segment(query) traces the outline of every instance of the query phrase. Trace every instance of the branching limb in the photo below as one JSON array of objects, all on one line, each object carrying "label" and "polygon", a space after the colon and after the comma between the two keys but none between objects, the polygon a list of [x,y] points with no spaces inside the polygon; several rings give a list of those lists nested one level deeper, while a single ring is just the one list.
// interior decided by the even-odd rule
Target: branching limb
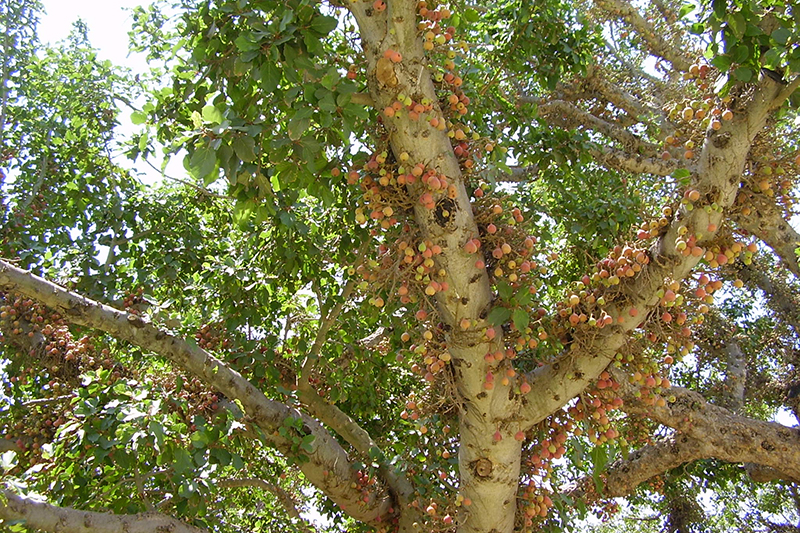
[{"label": "branching limb", "polygon": [[[702,232],[706,240],[714,237],[704,230],[714,223],[718,228],[722,220],[722,213],[698,209],[690,210],[680,209],[662,237],[650,247],[651,260],[636,277],[625,280],[620,284],[615,301],[606,306],[605,310],[616,321],[612,328],[575,330],[569,347],[556,361],[537,368],[526,376],[534,391],[525,398],[520,414],[525,418],[525,426],[530,427],[560,408],[578,394],[606,368],[618,349],[628,340],[628,333],[640,325],[643,319],[659,302],[658,291],[667,279],[681,280],[687,276],[698,262],[698,258],[682,255],[675,245],[681,227]],[[720,131],[709,130],[700,155],[693,185],[713,201],[726,208],[733,204],[738,191],[738,180],[731,180],[729,176],[741,176],[753,141],[764,127],[777,95],[782,88],[781,84],[763,76],[751,96],[735,119],[727,122]],[[638,313],[630,313],[635,308]]]},{"label": "branching limb", "polygon": [[610,497],[620,497],[631,493],[642,483],[654,477],[692,461],[709,457],[710,449],[702,439],[697,439],[682,435],[673,435],[651,445],[647,445],[632,452],[627,459],[621,459],[611,464],[605,472],[605,483],[603,496]]},{"label": "branching limb", "polygon": [[800,265],[795,249],[800,247],[800,234],[789,223],[784,217],[780,209],[772,199],[762,194],[748,194],[745,201],[750,208],[749,214],[745,215],[741,211],[734,214],[734,221],[742,228],[759,238],[766,244],[771,247],[795,276],[800,277]]},{"label": "branching limb", "polygon": [[[312,415],[316,417],[324,424],[340,435],[360,453],[366,457],[373,455],[376,450],[380,450],[377,444],[368,433],[354,419],[320,396],[310,383],[310,378],[314,362],[317,360],[323,345],[327,340],[329,332],[341,313],[345,304],[349,299],[356,285],[355,280],[350,280],[346,284],[338,301],[320,322],[316,338],[302,367],[298,383],[298,398],[307,408]],[[380,461],[379,473],[400,499],[404,500],[413,493],[413,489],[408,481],[398,474],[384,461]]]},{"label": "branching limb", "polygon": [[356,519],[373,524],[388,513],[391,503],[389,495],[378,489],[371,494],[368,502],[363,502],[363,496],[359,490],[350,488],[356,477],[345,451],[318,421],[287,405],[269,399],[242,376],[204,350],[166,332],[138,317],[88,299],[18,268],[5,261],[0,261],[0,284],[4,289],[17,291],[58,311],[68,321],[74,324],[101,330],[168,359],[222,392],[229,398],[239,400],[251,421],[263,430],[266,438],[279,450],[288,456],[297,455],[296,443],[292,440],[278,435],[277,431],[287,418],[303,420],[302,430],[297,436],[298,441],[305,435],[313,435],[312,451],[306,455],[310,459],[300,466],[307,479]]},{"label": "branching limb", "polygon": [[0,494],[0,522],[24,521],[25,525],[31,528],[48,532],[69,533],[151,533],[155,531],[168,531],[172,533],[203,533],[207,530],[191,526],[179,520],[160,513],[145,513],[129,515],[121,515],[84,511],[71,508],[58,507],[4,490]]},{"label": "branching limb", "polygon": [[[552,116],[555,120],[560,120],[572,127],[581,127],[601,134],[620,143],[624,150],[632,154],[655,155],[658,150],[658,146],[644,141],[623,127],[604,120],[588,112],[569,102],[562,100],[552,100],[539,103],[538,111],[541,116],[546,118]],[[533,99],[521,96],[520,101],[524,103],[536,103],[537,99]]]},{"label": "branching limb", "polygon": [[736,263],[739,268],[738,274],[741,279],[754,285],[763,292],[767,302],[767,306],[777,313],[781,320],[790,325],[796,335],[800,337],[800,303],[797,296],[787,284],[780,279],[767,273],[767,266],[761,267],[759,258],[753,258],[757,263],[750,265],[746,265],[740,262]]},{"label": "branching limb", "polygon": [[635,396],[636,388],[630,384],[622,372],[614,371],[616,380],[622,384],[619,390],[624,401],[623,410],[630,414],[645,416],[678,431],[680,435],[704,442],[707,456],[734,463],[753,463],[773,468],[781,472],[784,478],[800,481],[800,429],[786,427],[776,423],[757,420],[735,414],[727,409],[708,403],[702,395],[684,388],[674,387],[661,393],[672,400],[662,407],[645,404]]},{"label": "branching limb", "polygon": [[251,487],[260,489],[269,492],[275,496],[286,511],[289,516],[294,519],[303,520],[298,509],[296,503],[289,493],[279,486],[257,478],[247,478],[243,479],[223,479],[218,482],[219,488],[232,488]]},{"label": "branching limb", "polygon": [[692,63],[691,59],[685,51],[672,45],[662,37],[662,31],[646,20],[633,5],[624,0],[603,0],[597,4],[615,17],[620,17],[634,29],[635,33],[643,39],[652,53],[670,62],[676,70],[683,72],[688,71]]},{"label": "branching limb", "polygon": [[532,182],[539,178],[539,169],[538,165],[531,165],[522,167],[518,166],[510,167],[510,173],[502,172],[498,170],[492,171],[486,171],[480,175],[490,181],[501,183],[511,183]]},{"label": "branching limb", "polygon": [[660,158],[639,156],[633,155],[625,151],[605,146],[601,146],[590,150],[591,155],[598,161],[609,167],[620,171],[638,174],[644,173],[660,176],[669,176],[679,168],[686,168],[686,164],[682,164],[675,158],[664,160]]}]

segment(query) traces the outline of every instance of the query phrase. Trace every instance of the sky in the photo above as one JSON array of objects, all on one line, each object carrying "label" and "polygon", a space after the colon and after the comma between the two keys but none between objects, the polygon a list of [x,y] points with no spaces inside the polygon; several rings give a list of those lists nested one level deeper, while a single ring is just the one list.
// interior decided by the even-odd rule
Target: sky
[{"label": "sky", "polygon": [[132,22],[132,17],[129,10],[138,5],[148,4],[148,0],[42,0],[46,13],[42,18],[39,25],[39,36],[42,41],[53,43],[67,37],[75,21],[81,19],[88,25],[91,44],[100,50],[100,57],[112,60],[113,63],[129,67],[135,70],[145,69],[145,62],[139,57],[128,57],[128,35]]},{"label": "sky", "polygon": [[[41,0],[46,13],[39,19],[38,34],[41,41],[53,44],[67,37],[76,21],[80,19],[86,24],[91,45],[98,50],[99,59],[109,59],[114,65],[129,68],[134,73],[147,71],[148,67],[143,54],[129,54],[128,48],[129,40],[128,33],[131,29],[133,19],[131,11],[136,6],[149,4],[150,0]],[[156,183],[164,178],[150,166],[141,161],[133,162],[121,156],[116,162],[121,166],[132,170],[146,183]],[[116,131],[123,136],[127,136],[137,131],[139,127],[133,125],[130,120],[131,108],[122,108],[118,117],[120,124]],[[172,159],[166,171],[169,175],[179,178],[183,178],[182,159],[179,155]],[[158,167],[162,163],[151,158],[151,162]]]}]

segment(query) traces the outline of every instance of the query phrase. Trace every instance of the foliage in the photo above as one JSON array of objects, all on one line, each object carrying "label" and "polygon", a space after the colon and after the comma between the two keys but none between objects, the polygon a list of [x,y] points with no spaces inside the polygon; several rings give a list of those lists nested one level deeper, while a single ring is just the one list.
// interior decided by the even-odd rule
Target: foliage
[{"label": "foliage", "polygon": [[[214,531],[309,531],[306,510],[325,517],[316,530],[473,530],[477,508],[511,517],[497,531],[707,531],[727,529],[761,531],[797,520],[796,480],[781,473],[762,483],[716,450],[653,473],[617,495],[611,479],[642,452],[691,430],[663,413],[680,407],[684,386],[745,424],[797,413],[797,256],[783,254],[780,238],[795,210],[795,92],[769,109],[769,128],[727,151],[733,170],[717,180],[717,130],[730,139],[748,128],[730,122],[747,115],[765,77],[794,90],[797,81],[796,6],[779,2],[646,3],[638,10],[626,2],[409,2],[404,22],[402,0],[157,2],[133,11],[132,49],[148,53],[153,71],[132,76],[99,59],[80,22],[66,42],[44,47],[34,35],[39,3],[7,0],[1,7],[3,41],[1,254],[4,259],[111,307],[133,334],[121,335],[63,302],[57,307],[9,282],[0,294],[3,376],[1,481],[16,494],[43,495],[55,506],[125,514],[156,511]],[[161,151],[182,159],[186,175],[146,185],[119,164],[120,150],[136,165]],[[502,489],[475,489],[514,445],[517,471],[501,480],[517,506],[470,500]],[[140,131],[123,142],[116,132],[120,102]],[[729,499],[742,503],[715,515],[708,510]],[[749,456],[736,462],[776,464],[780,459]],[[143,340],[148,327],[159,327],[158,344]]]}]

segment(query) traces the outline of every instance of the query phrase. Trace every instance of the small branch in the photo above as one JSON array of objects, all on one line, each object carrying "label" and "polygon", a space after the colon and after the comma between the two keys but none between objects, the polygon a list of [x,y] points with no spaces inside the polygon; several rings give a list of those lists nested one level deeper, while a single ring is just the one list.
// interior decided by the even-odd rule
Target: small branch
[{"label": "small branch", "polygon": [[796,76],[795,78],[790,81],[778,95],[775,100],[774,107],[776,108],[781,106],[800,86],[800,76]]},{"label": "small branch", "polygon": [[55,533],[151,533],[155,531],[168,531],[172,533],[206,533],[208,530],[191,526],[179,520],[163,514],[149,512],[129,515],[93,512],[63,507],[58,507],[27,497],[21,496],[3,489],[0,493],[0,518],[4,521],[23,521],[27,527]]},{"label": "small branch", "polygon": [[[553,115],[565,121],[565,123],[574,127],[580,126],[601,134],[620,143],[627,152],[635,154],[656,154],[659,149],[656,145],[643,141],[637,136],[623,128],[599,118],[571,103],[561,100],[552,100],[539,104],[538,111],[541,116]],[[520,98],[524,103],[529,98]]]},{"label": "small branch", "polygon": [[738,268],[738,275],[742,280],[753,284],[763,292],[769,308],[776,312],[782,321],[788,324],[794,331],[796,336],[800,336],[800,310],[798,306],[798,297],[784,281],[773,273],[768,274],[770,267],[762,263],[763,259],[755,257],[754,264],[746,265],[741,262],[734,263]]},{"label": "small branch", "polygon": [[[352,418],[334,405],[329,403],[319,395],[309,382],[313,364],[317,360],[322,347],[327,340],[328,333],[335,322],[356,286],[355,280],[349,280],[345,286],[338,302],[321,322],[316,338],[302,366],[298,384],[298,398],[308,409],[315,416],[326,425],[340,435],[360,453],[367,457],[375,450],[380,450],[377,444],[368,433]],[[390,486],[401,498],[412,494],[413,490],[407,480],[397,475],[384,461],[380,461],[379,472]]]},{"label": "small branch", "polygon": [[258,478],[245,478],[243,479],[225,479],[221,480],[216,484],[221,488],[231,488],[252,487],[264,490],[274,495],[279,501],[291,518],[303,520],[292,497],[281,487]]},{"label": "small branch", "polygon": [[205,196],[228,200],[232,200],[232,197],[213,192],[203,187],[202,187],[183,179],[170,176],[165,173],[146,158],[143,158],[144,162],[166,179],[182,184],[197,191]]},{"label": "small branch", "polygon": [[[351,279],[346,283],[338,302],[331,309],[326,317],[320,321],[319,328],[314,342],[302,366],[299,386],[301,387],[308,382],[313,364],[317,360],[323,345],[327,340],[328,334],[331,328],[343,310],[344,304],[348,301],[356,286],[355,280]],[[323,308],[320,304],[320,312]]]},{"label": "small branch", "polygon": [[66,395],[50,398],[46,398],[30,400],[21,404],[25,407],[29,407],[41,405],[48,405],[54,403],[71,400],[75,397],[72,393],[68,395]]},{"label": "small branch", "polygon": [[638,156],[633,155],[621,150],[606,146],[601,146],[594,149],[590,149],[590,154],[597,160],[607,166],[621,171],[639,174],[643,173],[661,176],[668,176],[678,169],[686,166],[686,164],[682,164],[676,159],[663,160],[659,158]]}]

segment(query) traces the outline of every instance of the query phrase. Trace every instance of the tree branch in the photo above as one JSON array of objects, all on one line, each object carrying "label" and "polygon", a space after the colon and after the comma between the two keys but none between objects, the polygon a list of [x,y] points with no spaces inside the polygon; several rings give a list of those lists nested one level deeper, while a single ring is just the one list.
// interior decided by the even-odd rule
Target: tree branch
[{"label": "tree branch", "polygon": [[[290,517],[299,520],[304,520],[298,510],[295,502],[289,493],[279,486],[257,478],[247,478],[243,479],[224,479],[219,481],[217,485],[221,488],[234,488],[251,487],[261,489],[274,495],[286,511]],[[309,529],[312,529],[309,524]]]},{"label": "tree branch", "polygon": [[[549,115],[554,115],[573,127],[581,126],[601,134],[620,143],[625,150],[632,154],[644,155],[648,154],[655,155],[658,151],[658,146],[644,141],[637,136],[622,127],[599,118],[571,103],[563,100],[550,100],[539,103],[538,112],[540,116],[545,117]],[[538,103],[539,98],[520,97],[520,101],[524,103]]]},{"label": "tree branch", "polygon": [[642,483],[654,477],[692,461],[708,457],[711,449],[702,439],[697,439],[684,435],[672,435],[653,444],[644,446],[630,453],[629,458],[617,460],[609,466],[605,473],[605,481],[603,496],[610,497],[620,497],[631,493]]},{"label": "tree branch", "polygon": [[785,478],[800,481],[800,429],[786,427],[776,423],[757,420],[738,415],[725,408],[708,403],[701,394],[683,388],[673,387],[663,392],[662,396],[669,397],[671,401],[662,407],[644,404],[636,396],[637,389],[628,382],[627,378],[621,371],[613,370],[614,377],[621,384],[619,392],[624,401],[622,409],[628,413],[647,417],[676,430],[682,435],[703,442],[706,447],[705,456],[735,463],[753,463],[773,468],[782,473]]},{"label": "tree branch", "polygon": [[645,42],[652,53],[670,62],[677,71],[688,72],[692,62],[685,51],[674,46],[665,40],[662,36],[663,32],[645,19],[631,4],[624,0],[603,0],[597,4],[614,17],[620,17],[632,27],[637,35]]},{"label": "tree branch", "polygon": [[172,533],[205,533],[207,530],[191,526],[181,521],[163,514],[149,512],[130,515],[121,515],[84,511],[71,508],[57,507],[28,497],[24,497],[3,489],[0,493],[0,522],[23,521],[27,527],[55,533],[151,533],[155,531],[168,531]]},{"label": "tree branch", "polygon": [[[317,335],[308,356],[303,363],[298,383],[298,398],[308,409],[310,413],[342,437],[365,457],[372,457],[376,450],[380,451],[379,447],[369,434],[351,417],[342,411],[335,405],[328,403],[311,385],[309,380],[314,362],[318,359],[319,354],[331,328],[339,316],[357,284],[351,279],[345,286],[338,302],[320,322]],[[398,474],[383,460],[379,460],[379,473],[403,503],[414,492],[408,480]],[[362,248],[360,256],[366,251]]]},{"label": "tree branch", "polygon": [[[712,225],[719,227],[723,216],[721,212],[681,208],[660,238],[651,246],[649,253],[651,260],[636,277],[624,279],[609,295],[610,303],[603,309],[616,321],[614,326],[602,329],[583,327],[571,330],[572,340],[565,352],[553,362],[539,367],[526,376],[534,392],[526,396],[521,412],[526,421],[525,427],[531,427],[561,407],[578,394],[606,368],[616,352],[628,339],[628,333],[640,325],[657,305],[660,299],[657,294],[667,279],[683,280],[700,260],[690,254],[685,256],[675,247],[682,228],[701,235],[700,246],[716,234],[707,230]],[[704,202],[715,202],[726,208],[733,204],[738,191],[739,180],[731,180],[729,176],[741,176],[753,141],[766,124],[775,96],[782,89],[782,85],[767,77],[762,77],[749,100],[743,103],[742,111],[716,131],[709,129],[698,160],[693,186],[706,195]],[[635,308],[638,313],[630,313]]]},{"label": "tree branch", "polygon": [[600,146],[594,149],[590,149],[590,154],[598,161],[611,168],[618,170],[637,174],[644,173],[660,176],[669,176],[677,169],[686,167],[686,163],[681,163],[675,158],[664,160],[657,158],[632,155],[625,151],[606,146]]},{"label": "tree branch", "polygon": [[763,292],[767,302],[767,306],[777,313],[779,317],[793,329],[796,335],[800,337],[800,313],[798,297],[790,287],[779,277],[767,273],[769,266],[760,264],[761,260],[757,257],[753,259],[758,263],[754,265],[746,265],[741,262],[737,262],[738,274],[743,281],[752,283]]},{"label": "tree branch", "polygon": [[289,406],[269,399],[238,373],[204,350],[155,327],[141,318],[93,301],[0,260],[0,285],[7,290],[15,290],[56,310],[69,322],[107,332],[113,336],[163,356],[222,392],[229,398],[239,400],[252,421],[264,431],[266,439],[287,456],[297,455],[295,441],[277,435],[277,431],[286,419],[303,419],[302,431],[296,436],[313,435],[312,451],[307,455],[309,459],[300,466],[307,479],[357,520],[376,524],[391,508],[390,496],[384,491],[377,489],[371,494],[368,502],[363,502],[363,495],[350,485],[357,480],[345,451],[316,420]]},{"label": "tree branch", "polygon": [[780,209],[775,202],[763,194],[744,192],[740,193],[746,195],[741,202],[747,205],[750,209],[746,216],[741,210],[733,215],[733,219],[739,226],[760,239],[775,251],[790,271],[800,279],[800,264],[795,249],[800,247],[800,234],[789,223],[784,217]]}]

